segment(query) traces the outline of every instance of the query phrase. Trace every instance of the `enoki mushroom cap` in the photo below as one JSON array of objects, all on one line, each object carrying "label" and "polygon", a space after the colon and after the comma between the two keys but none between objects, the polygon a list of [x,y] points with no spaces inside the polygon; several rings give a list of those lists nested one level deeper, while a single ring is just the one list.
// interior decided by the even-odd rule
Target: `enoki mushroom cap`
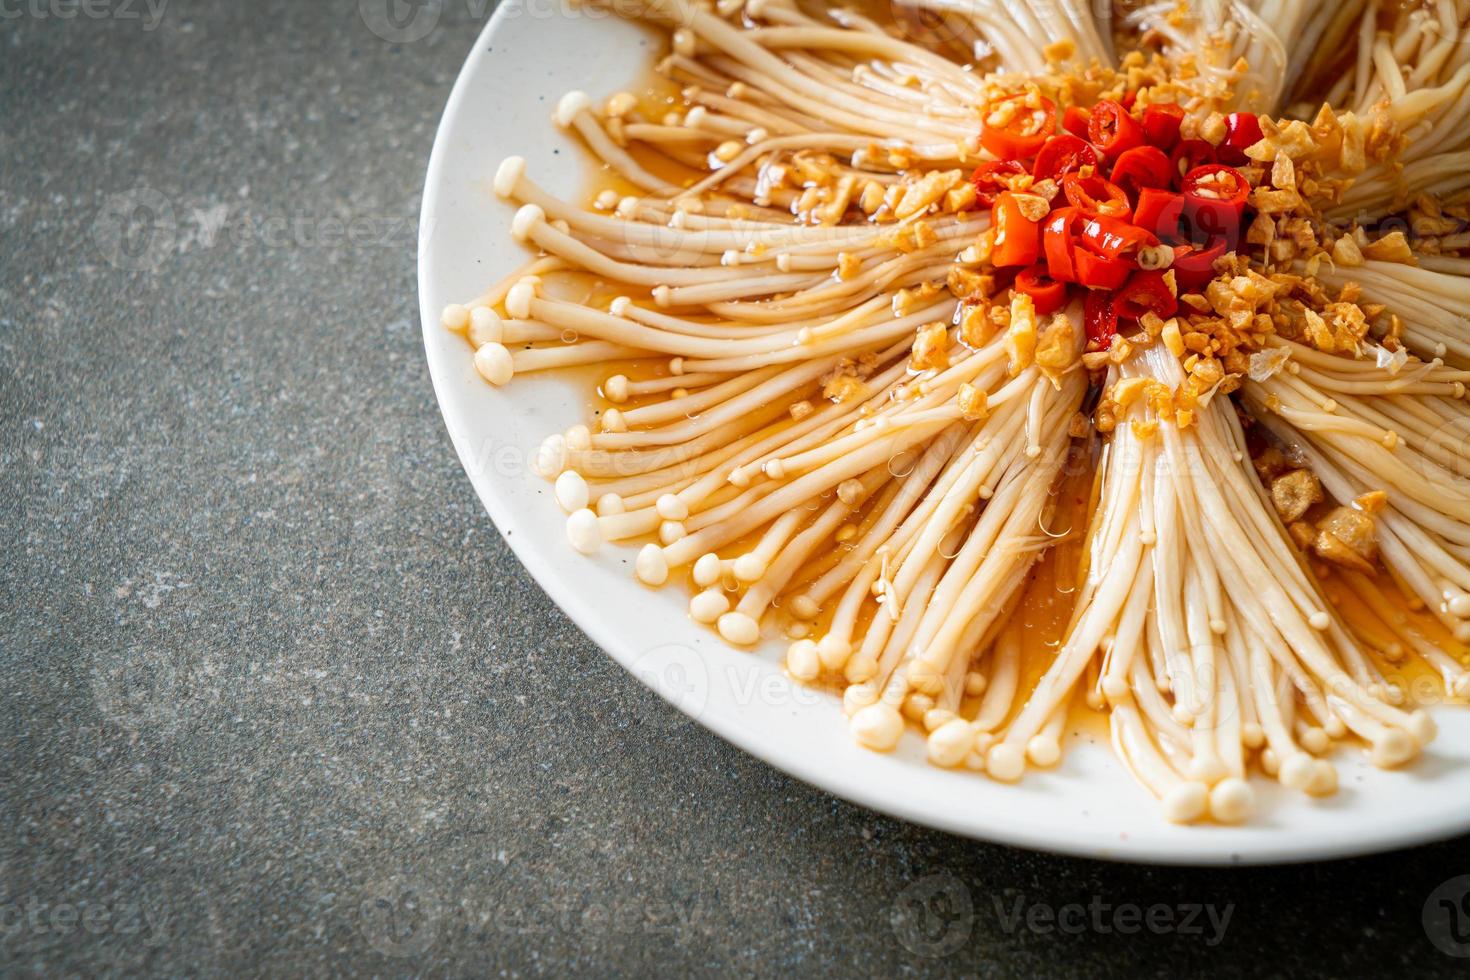
[{"label": "enoki mushroom cap", "polygon": [[554,479],[567,468],[567,449],[565,437],[560,434],[553,434],[545,439],[538,448],[532,459],[531,466],[533,472],[545,479]]},{"label": "enoki mushroom cap", "polygon": [[821,665],[816,644],[808,639],[801,639],[792,644],[788,649],[786,657],[786,668],[793,678],[803,682],[813,681],[820,675]]},{"label": "enoki mushroom cap", "polygon": [[1329,762],[1325,760],[1314,760],[1310,775],[1304,790],[1311,795],[1320,797],[1332,795],[1338,787],[1338,776],[1336,768]]},{"label": "enoki mushroom cap", "polygon": [[509,383],[514,375],[514,362],[508,349],[499,343],[486,343],[477,350],[474,357],[474,364],[478,373],[489,383],[498,387]]},{"label": "enoki mushroom cap", "polygon": [[572,91],[567,93],[560,99],[556,108],[555,119],[557,124],[564,128],[570,126],[581,112],[588,110],[592,104],[591,97],[584,91]]},{"label": "enoki mushroom cap", "polygon": [[664,494],[657,499],[655,509],[659,516],[667,521],[685,521],[689,516],[689,508],[677,494]]},{"label": "enoki mushroom cap", "polygon": [[1370,760],[1375,766],[1386,768],[1403,764],[1417,755],[1419,747],[1412,736],[1406,731],[1391,729],[1373,743],[1369,753]]},{"label": "enoki mushroom cap", "polygon": [[452,332],[464,332],[470,323],[470,311],[462,304],[449,304],[443,310],[441,316],[441,325],[446,329]]},{"label": "enoki mushroom cap", "polygon": [[468,338],[477,349],[487,343],[502,343],[504,334],[502,320],[494,310],[487,306],[476,306],[469,314]]},{"label": "enoki mushroom cap", "polygon": [[1205,815],[1210,800],[1209,789],[1204,783],[1195,781],[1184,781],[1175,786],[1166,793],[1162,801],[1163,814],[1166,820],[1177,823],[1186,823],[1195,821]]},{"label": "enoki mushroom cap", "polygon": [[1305,752],[1297,752],[1280,763],[1278,778],[1282,784],[1290,788],[1305,792],[1312,779],[1315,760]]},{"label": "enoki mushroom cap", "polygon": [[841,670],[847,662],[852,652],[851,643],[841,637],[834,634],[827,634],[821,638],[817,645],[819,655],[825,668],[830,671]]},{"label": "enoki mushroom cap", "polygon": [[1326,751],[1330,745],[1330,740],[1325,730],[1317,727],[1312,727],[1303,732],[1300,738],[1303,747],[1316,755]]},{"label": "enoki mushroom cap", "polygon": [[526,204],[518,209],[513,219],[511,228],[512,234],[518,241],[527,242],[537,227],[546,222],[546,212],[537,204]]},{"label": "enoki mushroom cap", "polygon": [[794,596],[788,605],[792,615],[801,620],[813,620],[820,614],[821,609],[817,602],[805,594]]},{"label": "enoki mushroom cap", "polygon": [[1421,748],[1433,741],[1437,735],[1437,725],[1428,712],[1423,709],[1418,709],[1410,713],[1408,729]]},{"label": "enoki mushroom cap", "polygon": [[764,558],[755,553],[748,553],[738,557],[734,562],[733,571],[737,580],[743,583],[752,583],[761,579],[765,574],[768,568],[768,564]]},{"label": "enoki mushroom cap", "polygon": [[750,616],[737,610],[720,616],[717,622],[717,628],[721,636],[730,643],[742,646],[752,646],[760,640],[759,624]]},{"label": "enoki mushroom cap", "polygon": [[526,167],[526,159],[521,156],[511,156],[502,161],[494,177],[493,186],[495,193],[502,198],[509,198],[513,196],[518,183],[525,173]]},{"label": "enoki mushroom cap", "polygon": [[635,572],[640,581],[649,586],[660,586],[667,580],[669,573],[669,566],[662,549],[657,545],[650,543],[642,548],[635,560]]},{"label": "enoki mushroom cap", "polygon": [[875,702],[878,697],[878,692],[871,684],[857,683],[848,686],[843,693],[843,706],[845,714],[850,718],[863,708]]},{"label": "enoki mushroom cap", "polygon": [[863,683],[873,678],[877,674],[878,659],[870,654],[860,654],[849,659],[844,667],[844,675],[850,683]]},{"label": "enoki mushroom cap", "polygon": [[584,478],[573,470],[567,470],[558,476],[555,483],[554,492],[558,502],[565,512],[572,513],[587,508],[589,500],[589,488]]},{"label": "enoki mushroom cap", "polygon": [[1235,824],[1243,822],[1254,811],[1255,801],[1255,792],[1244,779],[1232,776],[1222,780],[1211,789],[1209,795],[1209,812],[1214,819],[1222,823]]},{"label": "enoki mushroom cap", "polygon": [[608,400],[616,404],[621,404],[627,401],[629,394],[629,382],[626,376],[621,374],[612,376],[604,383],[603,392]]},{"label": "enoki mushroom cap", "polygon": [[716,623],[719,618],[729,610],[729,598],[719,589],[706,589],[693,596],[690,602],[690,616],[697,622],[708,625]]},{"label": "enoki mushroom cap", "polygon": [[862,708],[854,713],[849,723],[850,731],[857,742],[865,748],[876,751],[888,751],[896,746],[904,730],[904,721],[898,710],[886,703],[881,701]]},{"label": "enoki mushroom cap", "polygon": [[582,509],[569,516],[567,523],[567,532],[569,541],[578,552],[587,555],[595,553],[604,541],[597,515],[589,509]]},{"label": "enoki mushroom cap", "polygon": [[706,588],[716,585],[720,582],[722,575],[722,564],[718,554],[708,553],[699,558],[695,563],[692,574],[696,585]]},{"label": "enoki mushroom cap", "polygon": [[954,711],[946,708],[935,707],[923,712],[922,723],[925,730],[931,733],[954,718],[958,717]]},{"label": "enoki mushroom cap", "polygon": [[986,769],[995,779],[1007,782],[1013,782],[1019,780],[1025,769],[1025,756],[1019,748],[1006,742],[1001,742],[992,746],[985,755]]},{"label": "enoki mushroom cap", "polygon": [[1054,766],[1061,760],[1061,747],[1057,738],[1048,734],[1039,734],[1032,737],[1027,744],[1026,756],[1034,764],[1040,767],[1047,768]]},{"label": "enoki mushroom cap", "polygon": [[514,319],[529,319],[531,314],[531,302],[536,298],[539,281],[532,277],[526,277],[518,281],[509,291],[506,296],[505,305],[507,311]]},{"label": "enoki mushroom cap", "polygon": [[584,451],[592,449],[590,428],[583,424],[577,424],[568,428],[565,433],[565,441],[567,448],[576,451]]},{"label": "enoki mushroom cap", "polygon": [[1201,755],[1193,758],[1188,767],[1188,775],[1193,779],[1211,785],[1223,779],[1229,773],[1223,762],[1218,757]]},{"label": "enoki mushroom cap", "polygon": [[975,742],[973,725],[961,718],[953,718],[939,725],[932,731],[927,740],[927,751],[929,760],[937,765],[948,768],[960,765],[971,752]]}]

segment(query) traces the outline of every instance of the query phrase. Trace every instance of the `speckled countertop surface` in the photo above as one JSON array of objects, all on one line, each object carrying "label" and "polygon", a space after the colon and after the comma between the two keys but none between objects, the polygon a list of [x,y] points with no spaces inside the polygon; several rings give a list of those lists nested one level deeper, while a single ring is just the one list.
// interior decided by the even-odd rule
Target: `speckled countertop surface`
[{"label": "speckled countertop surface", "polygon": [[[17,0],[0,4],[0,645],[0,970],[12,976],[129,972],[208,974],[644,975],[654,971],[831,974],[1137,975],[1463,973],[1467,962],[1439,951],[1454,939],[1420,921],[1438,884],[1470,870],[1464,840],[1376,858],[1295,868],[1198,871],[1117,866],[990,847],[881,818],[792,781],[677,717],[592,646],[521,570],[482,511],[448,444],[423,362],[415,309],[416,210],[433,132],[453,79],[485,16],[487,3],[435,0],[419,12],[436,18],[427,35],[389,44],[369,29],[388,1]],[[124,216],[155,215],[153,234],[119,235]]]}]

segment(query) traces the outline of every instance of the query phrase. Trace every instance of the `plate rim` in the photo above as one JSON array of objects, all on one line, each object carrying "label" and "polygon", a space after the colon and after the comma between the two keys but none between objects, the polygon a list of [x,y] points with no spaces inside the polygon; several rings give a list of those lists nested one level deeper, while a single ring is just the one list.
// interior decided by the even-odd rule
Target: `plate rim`
[{"label": "plate rim", "polygon": [[477,496],[505,542],[536,583],[584,635],[631,676],[689,718],[744,753],[827,794],[884,815],[965,838],[1055,854],[1113,862],[1195,867],[1287,864],[1362,856],[1450,838],[1470,831],[1470,809],[1461,820],[1393,829],[1372,828],[1354,837],[1316,837],[1308,842],[1274,833],[1243,848],[1209,847],[1210,836],[1222,830],[1207,824],[1166,840],[1144,833],[1100,846],[1093,836],[1059,839],[1052,832],[1029,832],[1024,822],[989,823],[979,826],[949,810],[934,811],[907,805],[903,798],[869,788],[882,783],[839,776],[839,767],[824,767],[819,757],[791,750],[746,728],[738,730],[734,719],[719,712],[689,710],[630,667],[640,654],[556,571],[555,563],[508,532],[520,523],[494,489],[494,481],[476,466],[467,431],[451,418],[452,393],[446,356],[436,351],[435,337],[443,333],[439,310],[430,300],[434,270],[430,245],[441,191],[445,184],[449,140],[471,95],[472,80],[481,62],[492,57],[490,42],[509,19],[519,0],[500,3],[479,33],[456,77],[437,126],[425,176],[419,219],[416,279],[425,356],[440,415],[461,464]]}]

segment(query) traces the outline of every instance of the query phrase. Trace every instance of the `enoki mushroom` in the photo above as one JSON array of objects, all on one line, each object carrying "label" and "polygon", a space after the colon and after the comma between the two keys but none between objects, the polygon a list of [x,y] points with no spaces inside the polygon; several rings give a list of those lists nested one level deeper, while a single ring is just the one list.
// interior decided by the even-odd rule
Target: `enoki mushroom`
[{"label": "enoki mushroom", "polygon": [[[1470,312],[1466,106],[1470,106],[1470,3],[1318,4],[1265,0],[1148,5],[1117,21],[1071,0],[904,0],[891,20],[796,0],[651,0],[640,14],[668,37],[657,97],[565,95],[554,119],[602,164],[608,179],[589,208],[550,193],[518,156],[499,165],[493,188],[517,208],[509,230],[534,254],[525,267],[442,317],[471,344],[479,374],[498,387],[531,373],[581,366],[599,371],[600,413],[541,444],[533,469],[552,484],[576,551],[635,546],[634,575],[649,587],[689,588],[688,615],[743,649],[783,635],[785,672],[796,682],[837,687],[856,742],[882,752],[917,732],[934,763],[1008,782],[1058,762],[1074,711],[1105,711],[1115,751],[1171,821],[1242,822],[1254,809],[1259,774],[1314,797],[1336,789],[1336,752],[1361,751],[1378,766],[1409,764],[1435,735],[1432,717],[1408,695],[1401,669],[1421,664],[1452,698],[1470,698]],[[1040,646],[1025,625],[1039,593],[1061,611],[1054,646]]]}]

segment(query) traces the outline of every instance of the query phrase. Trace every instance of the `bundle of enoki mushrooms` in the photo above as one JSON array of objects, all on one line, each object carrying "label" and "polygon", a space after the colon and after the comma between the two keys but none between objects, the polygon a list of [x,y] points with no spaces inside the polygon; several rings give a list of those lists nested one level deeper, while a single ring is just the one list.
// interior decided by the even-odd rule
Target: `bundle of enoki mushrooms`
[{"label": "bundle of enoki mushrooms", "polygon": [[1357,750],[1385,768],[1411,762],[1435,734],[1414,682],[1430,676],[1445,699],[1470,697],[1470,278],[1470,155],[1470,2],[1318,4],[1265,0],[1146,6],[1107,16],[1076,0],[904,0],[888,17],[794,0],[649,0],[641,16],[669,39],[653,94],[565,95],[555,117],[602,162],[608,180],[590,207],[551,195],[515,156],[496,172],[495,192],[518,205],[511,232],[536,253],[523,269],[443,317],[474,346],[477,370],[496,387],[530,372],[594,365],[602,407],[588,422],[548,436],[534,462],[566,512],[570,544],[587,555],[610,543],[636,544],[639,581],[690,588],[689,615],[741,648],[781,634],[792,679],[839,688],[854,738],[876,751],[923,732],[931,761],[1009,781],[1057,762],[1073,711],[1105,711],[1115,750],[1172,821],[1244,821],[1254,808],[1253,773],[1314,796],[1335,790],[1334,753]]}]

